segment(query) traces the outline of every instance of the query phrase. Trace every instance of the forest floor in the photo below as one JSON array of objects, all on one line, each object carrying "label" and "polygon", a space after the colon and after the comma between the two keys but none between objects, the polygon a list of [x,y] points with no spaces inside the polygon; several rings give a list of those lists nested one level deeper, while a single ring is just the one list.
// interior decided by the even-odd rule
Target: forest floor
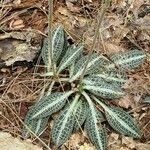
[{"label": "forest floor", "polygon": [[[40,150],[45,149],[41,141],[52,147],[50,132],[53,119],[50,120],[45,132],[41,135],[39,140],[34,137],[30,140],[34,145],[26,144],[30,141],[22,141],[22,123],[29,108],[37,100],[44,85],[45,79],[34,76],[34,73],[42,69],[42,62],[38,50],[42,43],[42,39],[47,35],[48,30],[47,26],[48,4],[47,0],[1,0],[0,3],[0,150],[6,150],[11,147],[12,150],[18,150],[15,146],[21,146],[20,150],[27,150],[31,149]],[[112,0],[111,5],[107,10],[102,21],[98,38],[95,49],[99,53],[106,55],[118,52],[126,51],[132,49],[139,49],[150,54],[150,5],[149,0]],[[150,59],[139,68],[129,73],[129,78],[130,86],[128,89],[128,94],[119,101],[117,105],[132,113],[138,122],[143,134],[142,139],[138,140],[120,135],[111,129],[109,129],[109,138],[108,149],[111,150],[150,150],[150,105],[142,102],[146,95],[150,95]],[[77,43],[84,42],[86,53],[91,50],[95,30],[97,26],[98,12],[102,9],[101,0],[54,0],[53,23],[54,27],[60,24],[64,26],[65,31],[68,33],[70,42]],[[62,150],[94,150],[94,148],[87,137],[79,132],[72,135],[70,139],[63,145]],[[38,144],[38,148],[34,146]],[[7,132],[11,134],[6,134]]]}]

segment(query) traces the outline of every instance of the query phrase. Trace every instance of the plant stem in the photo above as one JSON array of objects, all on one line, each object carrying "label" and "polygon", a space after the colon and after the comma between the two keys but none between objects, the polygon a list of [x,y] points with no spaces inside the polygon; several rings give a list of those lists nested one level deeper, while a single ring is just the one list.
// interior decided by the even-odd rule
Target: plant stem
[{"label": "plant stem", "polygon": [[87,93],[84,91],[83,90],[82,94],[88,102],[90,106],[92,104],[91,100]]},{"label": "plant stem", "polygon": [[47,92],[47,96],[51,94],[53,87],[55,83],[55,81],[52,81],[49,88]]},{"label": "plant stem", "polygon": [[55,77],[55,70],[53,60],[53,48],[52,44],[53,46],[52,41],[52,28],[53,14],[53,0],[48,0],[48,6],[49,4],[48,13],[48,57],[50,66],[49,64],[48,67],[48,72],[50,72],[52,66],[52,70],[53,72]]},{"label": "plant stem", "polygon": [[97,39],[99,34],[99,30],[101,26],[103,19],[104,15],[106,11],[109,6],[110,2],[110,0],[106,0],[106,2],[105,2],[103,7],[102,5],[102,8],[98,15],[98,23],[97,27],[95,31],[95,35],[93,41],[91,49],[88,54],[88,56],[84,69],[80,78],[80,82],[81,82],[83,78],[88,65],[89,61],[91,58],[93,52],[96,45],[96,39]]},{"label": "plant stem", "polygon": [[67,82],[71,79],[69,78],[59,78],[59,81],[64,82],[66,81]]}]

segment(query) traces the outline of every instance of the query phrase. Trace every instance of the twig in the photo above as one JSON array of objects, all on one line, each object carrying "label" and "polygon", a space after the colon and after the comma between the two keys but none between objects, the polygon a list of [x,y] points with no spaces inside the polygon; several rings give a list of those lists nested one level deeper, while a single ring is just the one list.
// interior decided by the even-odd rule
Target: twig
[{"label": "twig", "polygon": [[102,8],[98,15],[98,23],[97,27],[95,31],[95,35],[93,41],[91,49],[88,54],[88,56],[84,69],[80,78],[80,82],[81,82],[83,78],[88,65],[90,59],[94,50],[96,44],[96,40],[99,34],[99,30],[101,26],[103,19],[104,15],[106,11],[109,6],[110,2],[110,0],[106,0],[106,2],[105,2],[103,7],[102,5]]},{"label": "twig", "polygon": [[54,66],[53,57],[53,48],[52,43],[53,45],[52,40],[52,26],[53,12],[53,0],[48,0],[48,6],[49,4],[48,13],[48,57],[49,61],[48,61],[50,65],[48,65],[48,72],[50,72],[50,71],[51,66],[54,74],[54,77],[56,75]]}]

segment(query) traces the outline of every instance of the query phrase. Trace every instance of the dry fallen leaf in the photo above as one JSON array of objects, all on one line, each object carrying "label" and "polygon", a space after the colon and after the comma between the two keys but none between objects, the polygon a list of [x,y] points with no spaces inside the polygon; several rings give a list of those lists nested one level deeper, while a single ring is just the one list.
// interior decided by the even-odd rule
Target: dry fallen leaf
[{"label": "dry fallen leaf", "polygon": [[118,105],[124,108],[128,109],[130,106],[131,108],[135,107],[133,99],[130,99],[132,98],[128,95],[125,96],[119,100]]},{"label": "dry fallen leaf", "polygon": [[24,22],[23,24],[23,20],[19,19],[15,20],[14,18],[10,23],[9,27],[11,28],[9,29],[21,29],[25,27]]},{"label": "dry fallen leaf", "polygon": [[113,133],[109,136],[112,138],[114,139],[112,140],[118,140],[119,138],[119,134]]},{"label": "dry fallen leaf", "polygon": [[17,5],[21,4],[21,0],[15,0],[12,2],[16,5]]},{"label": "dry fallen leaf", "polygon": [[89,144],[85,143],[83,144],[85,145],[80,146],[79,150],[94,150],[94,147]]},{"label": "dry fallen leaf", "polygon": [[15,138],[11,136],[11,134],[4,132],[0,132],[0,149],[3,150],[41,150],[43,149],[37,146],[32,144],[31,141],[28,140],[24,141],[20,140],[19,138]]},{"label": "dry fallen leaf", "polygon": [[64,144],[68,145],[69,144],[72,149],[75,149],[80,147],[80,143],[84,143],[85,139],[84,136],[78,133],[76,133],[74,134],[70,137],[70,139]]},{"label": "dry fallen leaf", "polygon": [[150,144],[148,144],[138,143],[136,146],[136,150],[150,150]]},{"label": "dry fallen leaf", "polygon": [[29,62],[33,60],[36,54],[37,50],[37,48],[32,46],[27,43],[17,40],[13,40],[7,41],[9,40],[2,40],[4,41],[0,41],[0,43],[2,47],[3,51],[0,57],[1,60],[5,61],[5,64],[8,66],[12,65],[14,62],[21,61],[25,61],[25,59],[28,63]]},{"label": "dry fallen leaf", "polygon": [[[81,43],[81,39],[79,38],[83,38],[83,33],[84,35],[87,30],[87,22],[89,22],[89,19],[88,19],[84,17],[75,15],[75,14],[70,12],[69,10],[64,7],[60,6],[55,12],[55,16],[57,16],[57,20],[60,20],[60,23],[63,24],[64,27],[67,31],[73,40],[80,40]],[[55,25],[57,25],[56,23]]]},{"label": "dry fallen leaf", "polygon": [[129,148],[125,147],[121,147],[117,150],[131,150]]},{"label": "dry fallen leaf", "polygon": [[112,44],[110,41],[107,41],[103,44],[105,44],[107,51],[106,49],[107,54],[111,54],[125,51],[125,48],[121,46],[120,46],[117,44],[113,42]]},{"label": "dry fallen leaf", "polygon": [[[26,31],[28,32],[12,32],[4,34],[0,34],[0,60],[7,66],[9,66],[18,61],[23,61],[32,62],[35,57],[40,47],[40,35],[36,33],[31,31]],[[0,67],[1,69],[1,65]]]},{"label": "dry fallen leaf", "polygon": [[135,149],[136,143],[133,139],[134,138],[128,137],[123,137],[122,140],[122,144],[126,145],[126,147],[133,149]]},{"label": "dry fallen leaf", "polygon": [[119,136],[119,134],[113,133],[111,133],[109,137],[108,144],[111,148],[113,145],[120,145],[121,141],[120,143]]},{"label": "dry fallen leaf", "polygon": [[108,149],[111,150],[119,150],[121,146],[121,140],[119,138],[119,134],[113,133],[112,132],[109,136],[108,143]]},{"label": "dry fallen leaf", "polygon": [[139,1],[134,0],[133,3],[132,3],[130,8],[132,8],[129,10],[133,11],[134,14],[137,19],[139,17],[137,15],[139,14],[137,13],[139,9],[143,4],[143,0],[137,0]]},{"label": "dry fallen leaf", "polygon": [[80,12],[80,8],[75,6],[74,5],[74,4],[68,1],[67,0],[66,4],[68,8],[71,12],[78,13]]}]

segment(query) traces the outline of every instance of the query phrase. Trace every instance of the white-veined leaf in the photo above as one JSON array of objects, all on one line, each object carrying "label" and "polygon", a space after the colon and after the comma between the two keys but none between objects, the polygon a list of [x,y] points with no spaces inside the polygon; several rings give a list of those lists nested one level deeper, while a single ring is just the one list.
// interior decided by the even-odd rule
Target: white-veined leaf
[{"label": "white-veined leaf", "polygon": [[[90,139],[95,146],[96,148],[96,150],[106,150],[107,140],[106,141],[107,136],[106,131],[104,128],[105,127],[100,126],[100,128],[97,124],[98,128],[97,126],[98,130],[98,133],[96,134],[95,129],[95,125],[92,119],[93,118],[87,118],[86,122],[85,123],[85,129]],[[98,142],[97,134],[98,134],[99,137],[101,141],[101,145],[102,145],[101,147],[100,144]]]},{"label": "white-veined leaf", "polygon": [[127,77],[126,73],[122,71],[118,71],[113,69],[114,70],[110,69],[112,70],[108,70],[102,73],[96,74],[95,76],[99,78],[101,78],[109,83],[114,84],[112,85],[120,86],[120,87],[124,85],[127,81],[128,78]]},{"label": "white-veined leaf", "polygon": [[77,60],[71,65],[69,67],[69,78],[73,78],[71,77],[73,76],[76,63],[83,57],[83,53],[81,53],[81,54]]},{"label": "white-veined leaf", "polygon": [[22,132],[23,137],[26,138],[27,138],[31,135],[30,130],[38,136],[40,136],[43,132],[46,127],[46,126],[48,122],[49,117],[46,117],[38,119],[32,119],[31,121],[32,112],[30,111],[28,111],[27,116],[26,114],[25,120],[24,122],[26,126],[24,128]]},{"label": "white-veined leaf", "polygon": [[56,112],[62,108],[65,104],[66,103],[66,99],[73,93],[73,91],[69,91],[64,93],[58,92],[54,93],[44,97],[34,105],[31,109],[32,116],[31,119],[40,118],[48,116],[55,112]]},{"label": "white-veined leaf", "polygon": [[118,108],[113,106],[109,107],[100,101],[95,97],[93,95],[93,99],[96,101],[104,108],[105,112],[105,113],[107,120],[114,130],[115,130],[125,135],[131,136],[132,137],[139,138],[141,137],[141,133],[138,127],[137,128],[137,124],[129,114],[123,110],[124,109]]},{"label": "white-veined leaf", "polygon": [[88,113],[88,109],[89,107],[87,102],[83,99],[82,99],[77,103],[76,108],[73,113],[74,113],[74,117],[75,121],[74,128],[75,131],[79,130],[79,129],[82,125],[87,117]]},{"label": "white-veined leaf", "polygon": [[75,64],[74,62],[69,68],[69,77],[70,79],[73,75]]},{"label": "white-veined leaf", "polygon": [[[58,26],[53,32],[52,37],[52,46],[53,62],[56,64],[62,52],[64,45],[64,30],[62,26]],[[49,61],[51,61],[49,57],[51,56],[49,56],[50,52],[47,50],[49,50],[48,45],[48,38],[45,38],[43,44],[42,51],[41,49],[42,53],[42,57],[44,62],[46,66],[51,66],[50,64],[52,63]]]},{"label": "white-veined leaf", "polygon": [[115,54],[110,57],[110,59],[115,63],[110,65],[109,64],[108,68],[114,68],[114,64],[123,69],[133,69],[141,65],[146,59],[146,55],[143,51],[139,50],[132,50],[127,52]]},{"label": "white-veined leaf", "polygon": [[64,44],[63,49],[60,56],[58,60],[58,64],[60,64],[60,62],[65,54],[66,54],[67,50],[70,45],[68,41],[67,36],[68,36],[66,32],[64,32]]},{"label": "white-veined leaf", "polygon": [[[93,74],[99,72],[99,67],[105,65],[103,64],[107,64],[108,62],[107,58],[104,57],[104,56],[96,54],[95,52],[93,55],[92,53],[92,55],[87,66],[86,70],[85,75],[89,74]],[[88,57],[89,56],[85,56],[83,57],[75,64],[73,76],[71,77],[70,82],[74,81],[75,80],[79,77],[80,77],[85,67]]]},{"label": "white-veined leaf", "polygon": [[49,62],[49,57],[48,46],[48,42],[47,38],[44,38],[43,43],[43,45],[41,51],[41,55],[45,65],[47,66],[51,66],[51,62]]},{"label": "white-veined leaf", "polygon": [[101,85],[103,82],[107,84],[103,79],[95,75],[91,75],[87,77],[85,77],[83,78],[82,83],[85,85]]},{"label": "white-veined leaf", "polygon": [[89,90],[92,93],[103,98],[110,99],[114,99],[119,98],[125,95],[125,94],[120,88],[106,82],[100,79],[100,80],[96,82],[97,81],[92,80],[86,81],[87,84],[83,86],[83,89]]},{"label": "white-veined leaf", "polygon": [[85,126],[86,131],[90,139],[95,146],[96,148],[96,150],[106,150],[107,141],[107,137],[105,129],[103,128],[100,121],[99,120],[99,114],[97,113],[97,109],[95,108],[93,103],[89,96],[84,92],[82,93],[87,101],[88,101],[89,105],[88,118],[86,119]]},{"label": "white-veined leaf", "polygon": [[54,30],[53,35],[52,41],[53,53],[53,59],[54,63],[58,63],[57,62],[63,50],[64,46],[64,30],[62,26],[59,26]]},{"label": "white-veined leaf", "polygon": [[102,122],[101,123],[105,121],[106,121],[106,120],[104,116],[101,111],[100,112],[97,108],[96,110],[97,112],[97,116],[98,122]]},{"label": "white-veined leaf", "polygon": [[121,72],[117,72],[116,70],[110,70],[112,71],[107,71],[100,74],[100,73],[94,75],[90,75],[90,76],[84,78],[82,82],[83,82],[83,84],[91,85],[100,84],[105,83],[103,84],[108,83],[113,84],[115,86],[120,87],[124,85],[127,81],[127,77],[125,73]]},{"label": "white-veined leaf", "polygon": [[70,46],[67,51],[63,58],[62,59],[59,66],[58,71],[59,72],[60,72],[75,62],[78,57],[80,56],[83,50],[83,46],[79,46],[74,48],[73,46]]},{"label": "white-veined leaf", "polygon": [[72,103],[71,103],[69,107],[65,108],[60,115],[56,120],[52,129],[52,138],[53,142],[57,145],[58,148],[60,146],[70,137],[73,130],[73,125],[74,127],[75,120],[73,116],[73,111],[76,104],[77,103],[80,96],[80,95],[77,94],[74,99]]}]

